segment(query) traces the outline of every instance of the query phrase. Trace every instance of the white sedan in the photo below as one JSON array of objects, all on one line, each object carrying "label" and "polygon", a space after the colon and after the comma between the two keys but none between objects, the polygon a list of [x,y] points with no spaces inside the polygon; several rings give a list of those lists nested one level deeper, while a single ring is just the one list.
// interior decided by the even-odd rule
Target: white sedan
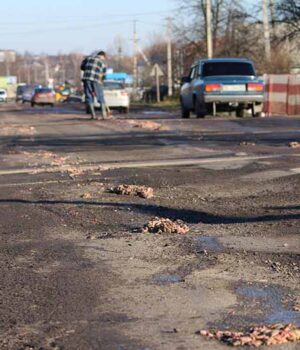
[{"label": "white sedan", "polygon": [[0,102],[7,102],[7,93],[5,89],[0,89]]},{"label": "white sedan", "polygon": [[[126,90],[124,85],[120,82],[112,81],[105,81],[104,84],[104,96],[106,104],[110,109],[116,109],[120,111],[122,113],[127,113],[129,112],[130,104],[130,99],[129,94]],[[95,100],[95,107],[98,108],[100,107],[99,103]]]}]

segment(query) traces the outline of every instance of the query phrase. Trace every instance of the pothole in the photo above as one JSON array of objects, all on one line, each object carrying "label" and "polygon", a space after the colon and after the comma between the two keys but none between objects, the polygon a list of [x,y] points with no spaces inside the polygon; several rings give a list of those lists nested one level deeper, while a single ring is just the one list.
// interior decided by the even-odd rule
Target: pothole
[{"label": "pothole", "polygon": [[197,236],[195,239],[197,246],[198,249],[204,250],[208,252],[220,252],[224,251],[224,249],[223,245],[219,242],[218,238],[213,236]]},{"label": "pothole", "polygon": [[259,285],[253,284],[255,285],[247,285],[241,286],[237,289],[237,293],[243,297],[247,299],[252,303],[256,301],[258,305],[258,308],[262,311],[263,317],[262,322],[268,324],[281,323],[285,324],[292,323],[300,326],[300,313],[293,310],[289,308],[288,302],[285,302],[286,297],[286,293],[281,287],[275,286],[267,286]]},{"label": "pothole", "polygon": [[183,283],[184,281],[184,280],[181,276],[174,274],[162,273],[164,274],[159,274],[154,276],[153,278],[153,282],[160,285],[165,285],[172,284]]}]

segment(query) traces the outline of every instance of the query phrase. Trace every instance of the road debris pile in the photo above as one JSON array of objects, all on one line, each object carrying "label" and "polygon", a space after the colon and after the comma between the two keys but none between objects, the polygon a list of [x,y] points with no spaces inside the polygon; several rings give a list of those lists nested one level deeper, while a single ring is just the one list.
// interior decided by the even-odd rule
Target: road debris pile
[{"label": "road debris pile", "polygon": [[183,221],[179,220],[173,221],[167,218],[161,218],[155,217],[146,224],[143,229],[143,233],[164,234],[164,233],[169,234],[177,234],[184,235],[188,233],[189,232],[189,228]]},{"label": "road debris pile", "polygon": [[164,127],[160,124],[155,122],[149,121],[143,121],[131,120],[126,121],[135,128],[138,128],[152,130],[156,131],[164,129],[162,128]]},{"label": "road debris pile", "polygon": [[32,126],[25,126],[17,125],[11,124],[13,125],[4,125],[6,126],[1,125],[0,130],[0,135],[7,136],[13,136],[17,135],[28,136],[32,136],[36,134],[36,129]]},{"label": "road debris pile", "polygon": [[244,142],[240,142],[240,146],[256,146],[256,143],[255,142],[243,141]]},{"label": "road debris pile", "polygon": [[110,189],[110,192],[113,193],[120,195],[130,195],[137,196],[142,198],[147,199],[153,198],[154,194],[153,188],[144,186],[130,185],[123,184],[116,187]]},{"label": "road debris pile", "polygon": [[46,160],[48,160],[48,158],[51,162],[51,165],[56,166],[61,166],[65,165],[65,164],[68,159],[67,157],[62,157],[52,152],[42,150],[37,153],[38,156]]},{"label": "road debris pile", "polygon": [[278,324],[277,325],[267,326],[261,326],[252,328],[248,331],[244,332],[240,332],[222,331],[212,332],[205,330],[200,331],[199,334],[205,337],[212,339],[216,339],[228,345],[237,347],[240,346],[248,346],[255,347],[277,345],[285,344],[291,342],[296,342],[300,340],[300,328],[290,324],[286,325]]},{"label": "road debris pile", "polygon": [[[62,173],[67,173],[73,180],[77,177],[82,175],[86,172],[79,168],[80,163],[79,159],[75,160],[71,160],[70,157],[64,157],[50,151],[42,150],[35,153],[24,151],[20,153],[32,159],[37,158],[44,161],[44,163],[49,164],[51,167],[55,167],[54,171],[58,170]],[[43,164],[42,169],[37,169],[32,171],[33,174],[36,174],[45,172],[45,165]],[[38,163],[33,164],[37,167]],[[51,172],[49,169],[46,171]]]},{"label": "road debris pile", "polygon": [[290,142],[289,145],[290,148],[300,148],[300,142],[294,141],[292,142]]},{"label": "road debris pile", "polygon": [[300,297],[298,297],[295,301],[293,308],[293,311],[298,312],[300,312]]},{"label": "road debris pile", "polygon": [[83,199],[91,199],[92,198],[92,194],[87,192],[87,193],[82,194],[80,197]]}]

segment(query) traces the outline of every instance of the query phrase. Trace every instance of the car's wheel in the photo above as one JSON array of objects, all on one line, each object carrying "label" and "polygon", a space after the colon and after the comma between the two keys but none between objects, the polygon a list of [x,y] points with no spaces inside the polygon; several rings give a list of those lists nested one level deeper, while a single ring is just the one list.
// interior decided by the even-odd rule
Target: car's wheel
[{"label": "car's wheel", "polygon": [[31,102],[31,107],[35,107],[35,103],[33,102]]},{"label": "car's wheel", "polygon": [[181,101],[181,115],[183,119],[187,119],[190,118],[190,110],[186,108],[182,100]]},{"label": "car's wheel", "polygon": [[195,113],[197,118],[205,118],[205,110],[203,105],[202,105],[197,97],[195,97],[195,102],[194,100],[195,108]]}]

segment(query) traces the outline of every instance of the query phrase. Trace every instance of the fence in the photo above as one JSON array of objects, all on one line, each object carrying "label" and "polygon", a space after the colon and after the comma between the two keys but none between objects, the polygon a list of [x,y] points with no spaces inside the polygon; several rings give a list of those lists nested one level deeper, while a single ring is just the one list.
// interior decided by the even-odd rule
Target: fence
[{"label": "fence", "polygon": [[278,115],[300,115],[300,74],[294,74],[292,75],[269,75],[265,76],[266,89],[265,90],[265,100],[264,104],[263,111],[267,116]]}]

